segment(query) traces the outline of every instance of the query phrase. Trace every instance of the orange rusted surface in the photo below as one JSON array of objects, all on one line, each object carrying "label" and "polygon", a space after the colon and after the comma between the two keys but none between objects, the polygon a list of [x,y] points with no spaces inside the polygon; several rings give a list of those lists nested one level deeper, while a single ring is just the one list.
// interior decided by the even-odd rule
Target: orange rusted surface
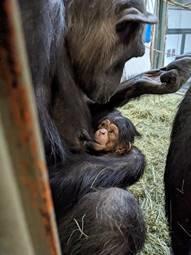
[{"label": "orange rusted surface", "polygon": [[[39,218],[41,221],[43,226],[48,247],[51,255],[55,255],[59,254],[56,232],[54,228],[54,220],[53,205],[51,197],[45,160],[40,152],[38,137],[36,134],[36,125],[33,124],[36,121],[33,109],[31,105],[31,96],[28,89],[27,79],[24,78],[24,73],[27,67],[23,64],[21,54],[20,48],[18,44],[18,35],[13,16],[15,12],[15,0],[1,0],[0,3],[0,87],[0,100],[5,101],[6,108],[2,112],[2,120],[5,120],[4,124],[6,137],[9,143],[11,143],[10,152],[12,158],[15,165],[15,174],[17,174],[19,186],[22,191],[21,195],[24,203],[30,200],[28,217],[30,217],[30,210],[36,210],[39,214]],[[35,235],[35,229],[33,234]]]}]

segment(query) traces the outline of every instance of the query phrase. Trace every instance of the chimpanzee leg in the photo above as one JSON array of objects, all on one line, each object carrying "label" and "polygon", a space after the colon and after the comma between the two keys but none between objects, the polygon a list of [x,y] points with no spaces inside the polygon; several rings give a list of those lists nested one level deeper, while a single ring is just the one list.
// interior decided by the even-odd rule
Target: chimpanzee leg
[{"label": "chimpanzee leg", "polygon": [[143,173],[145,164],[144,156],[137,148],[133,148],[129,154],[122,156],[106,155],[99,157],[86,154],[84,155],[79,155],[79,158],[71,157],[66,161],[64,165],[57,166],[57,169],[53,169],[50,172],[50,181],[57,214],[57,217],[64,212],[69,209],[80,199],[86,194],[94,191],[100,188],[107,188],[114,187],[125,188],[130,185],[136,182],[140,177]]},{"label": "chimpanzee leg", "polygon": [[167,159],[165,174],[165,180],[166,212],[169,222],[172,247],[174,255],[191,255],[191,88],[190,88],[181,104],[174,122],[171,138],[171,142],[168,154]]},{"label": "chimpanzee leg", "polygon": [[80,200],[70,212],[62,218],[62,222],[60,224],[59,231],[62,249],[64,255],[108,255],[128,255],[136,254],[143,246],[145,238],[145,229],[144,220],[140,209],[133,195],[125,190],[117,188],[112,188],[90,193],[81,198]]}]

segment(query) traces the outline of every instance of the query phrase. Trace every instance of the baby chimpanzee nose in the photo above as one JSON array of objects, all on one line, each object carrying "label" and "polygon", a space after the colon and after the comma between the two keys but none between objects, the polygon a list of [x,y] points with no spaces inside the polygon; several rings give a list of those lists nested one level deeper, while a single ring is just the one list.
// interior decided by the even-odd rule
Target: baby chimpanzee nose
[{"label": "baby chimpanzee nose", "polygon": [[107,130],[105,128],[101,128],[100,131],[101,134],[104,135],[106,134]]}]

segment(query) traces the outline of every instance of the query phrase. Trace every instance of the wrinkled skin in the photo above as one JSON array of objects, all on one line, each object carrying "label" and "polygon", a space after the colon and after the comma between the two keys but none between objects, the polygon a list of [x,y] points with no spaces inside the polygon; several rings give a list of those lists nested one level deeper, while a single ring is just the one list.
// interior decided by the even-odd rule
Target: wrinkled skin
[{"label": "wrinkled skin", "polygon": [[190,158],[191,152],[191,88],[190,88],[181,103],[174,121],[173,128],[171,136],[171,141],[168,153],[166,165],[165,176],[164,180],[165,182],[166,211],[166,215],[168,219],[170,231],[172,249],[174,255],[187,255],[191,254],[191,156]]},{"label": "wrinkled skin", "polygon": [[[135,199],[125,188],[138,180],[143,173],[145,162],[143,154],[135,147],[126,155],[119,157],[109,155],[97,156],[90,155],[84,152],[82,137],[84,130],[93,140],[93,124],[94,120],[113,111],[115,107],[125,104],[131,99],[146,94],[164,94],[176,91],[189,76],[191,67],[191,58],[177,60],[163,69],[143,74],[119,85],[125,62],[131,58],[144,55],[144,46],[142,40],[142,34],[145,23],[156,23],[156,18],[146,13],[142,0],[69,0],[65,2],[65,9],[63,0],[38,0],[31,1],[19,0],[27,48],[40,122],[44,143],[55,207],[62,245],[62,254],[107,254],[116,255],[135,254],[142,248],[145,237],[144,221],[139,207]],[[73,225],[74,219],[86,215],[84,221],[88,223],[83,231],[89,236],[81,241],[81,232],[76,232],[76,226]],[[75,243],[73,243],[73,231],[75,231]],[[111,219],[116,223],[114,228],[111,223]],[[107,236],[107,240],[103,241],[102,235]],[[111,206],[118,201],[115,207]],[[107,200],[107,207],[104,205]],[[67,222],[66,227],[63,222]]]},{"label": "wrinkled skin", "polygon": [[117,149],[118,144],[119,146],[119,128],[113,123],[108,119],[103,120],[98,127],[98,129],[96,130],[94,139],[97,144],[95,144],[95,149],[96,151],[115,152]]}]

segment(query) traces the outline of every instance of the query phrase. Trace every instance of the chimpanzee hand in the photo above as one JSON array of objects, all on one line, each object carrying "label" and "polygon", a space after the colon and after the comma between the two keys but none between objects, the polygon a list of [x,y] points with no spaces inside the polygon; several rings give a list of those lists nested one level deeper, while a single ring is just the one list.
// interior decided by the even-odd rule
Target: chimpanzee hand
[{"label": "chimpanzee hand", "polygon": [[186,81],[190,76],[191,78],[191,55],[188,55],[184,56],[184,55],[179,57],[174,61],[169,64],[165,67],[158,70],[154,70],[149,72],[144,73],[139,79],[137,79],[135,86],[137,87],[137,91],[139,94],[139,89],[141,94],[163,94],[176,92]]},{"label": "chimpanzee hand", "polygon": [[167,92],[169,91],[170,92],[168,93],[177,91],[181,86],[183,84],[191,77],[191,54],[189,55],[183,55],[176,58],[176,60],[172,62],[164,68],[160,69],[166,73],[162,74],[160,78],[162,83],[165,82],[166,82]]},{"label": "chimpanzee hand", "polygon": [[120,84],[118,88],[105,106],[106,109],[122,106],[127,103],[130,99],[138,97],[145,94],[164,94],[176,92],[186,81],[191,75],[191,55],[183,55],[179,57],[174,61],[163,68],[143,73],[132,78]]},{"label": "chimpanzee hand", "polygon": [[95,150],[96,148],[97,143],[95,141],[90,135],[87,130],[83,129],[82,128],[80,136],[80,140],[82,144],[83,150],[87,152],[90,152]]},{"label": "chimpanzee hand", "polygon": [[82,142],[91,141],[92,139],[90,135],[86,129],[82,129],[80,133],[80,137],[79,137]]}]

